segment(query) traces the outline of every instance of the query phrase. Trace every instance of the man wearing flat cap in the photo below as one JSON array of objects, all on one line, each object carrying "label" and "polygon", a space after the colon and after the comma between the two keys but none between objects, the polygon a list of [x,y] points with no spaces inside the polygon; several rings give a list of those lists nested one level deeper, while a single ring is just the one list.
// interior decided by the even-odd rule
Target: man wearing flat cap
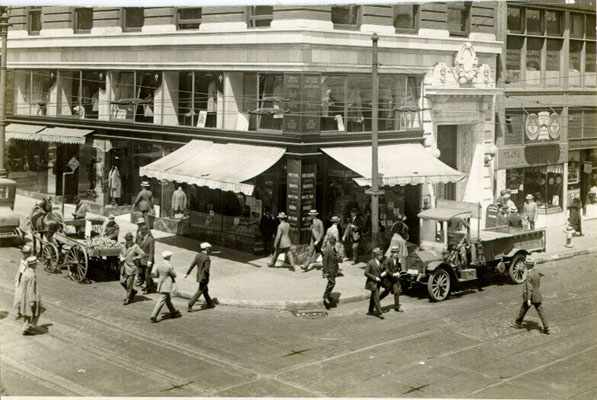
[{"label": "man wearing flat cap", "polygon": [[159,317],[160,312],[163,306],[166,305],[172,318],[176,318],[181,316],[180,312],[176,310],[171,301],[171,294],[175,281],[176,273],[170,263],[170,260],[173,253],[167,250],[161,253],[163,262],[158,265],[153,267],[152,272],[152,276],[158,279],[157,291],[160,295],[160,299],[156,304],[151,315],[150,320],[153,323],[157,322]]},{"label": "man wearing flat cap", "polygon": [[383,252],[378,248],[373,249],[373,257],[366,265],[364,274],[367,278],[365,288],[371,292],[369,307],[367,315],[374,315],[381,319],[384,319],[380,303],[380,296],[381,274],[383,270],[382,260],[383,256]]},{"label": "man wearing flat cap", "polygon": [[512,326],[518,329],[522,328],[522,323],[525,316],[530,307],[534,306],[541,320],[543,327],[543,333],[549,335],[549,328],[542,304],[542,295],[540,289],[540,279],[541,275],[534,269],[535,261],[528,256],[525,261],[525,266],[527,270],[527,275],[525,283],[523,285],[523,294],[522,292],[523,302],[519,314]]},{"label": "man wearing flat cap", "polygon": [[311,224],[310,228],[311,232],[311,236],[309,248],[309,255],[307,259],[306,263],[302,268],[304,272],[308,271],[310,264],[315,262],[319,254],[321,254],[321,250],[323,242],[324,234],[324,226],[322,221],[318,217],[318,211],[314,209],[311,209],[308,214],[311,220]]},{"label": "man wearing flat cap", "polygon": [[209,295],[208,286],[210,275],[210,267],[211,261],[209,255],[208,255],[211,250],[211,245],[204,241],[200,246],[201,252],[197,254],[193,262],[188,269],[184,278],[186,279],[195,267],[197,267],[196,280],[199,285],[197,290],[192,297],[187,305],[187,312],[193,312],[193,306],[201,295],[203,295],[208,308],[213,308],[216,306]]},{"label": "man wearing flat cap", "polygon": [[391,248],[391,255],[384,261],[384,270],[381,275],[382,281],[382,285],[384,289],[380,296],[380,301],[391,293],[394,295],[394,310],[397,312],[402,312],[399,299],[400,287],[400,283],[399,278],[402,271],[400,260],[400,249],[397,245]]}]

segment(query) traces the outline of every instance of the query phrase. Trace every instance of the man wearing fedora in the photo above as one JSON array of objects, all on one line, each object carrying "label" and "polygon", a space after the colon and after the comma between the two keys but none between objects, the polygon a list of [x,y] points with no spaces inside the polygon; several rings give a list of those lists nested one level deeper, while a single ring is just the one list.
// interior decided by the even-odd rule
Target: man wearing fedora
[{"label": "man wearing fedora", "polygon": [[523,294],[522,292],[523,301],[518,316],[512,325],[513,327],[518,329],[522,328],[522,322],[527,312],[531,306],[535,307],[543,325],[543,333],[547,335],[550,333],[547,321],[542,304],[542,295],[540,289],[540,279],[541,275],[534,269],[535,261],[528,256],[525,261],[525,266],[528,272],[523,288]]},{"label": "man wearing fedora", "polygon": [[311,236],[309,248],[309,255],[307,259],[306,263],[302,268],[304,272],[308,271],[310,264],[315,262],[322,249],[324,234],[324,226],[322,221],[317,217],[319,213],[316,209],[311,209],[308,214],[311,220],[311,224],[310,228],[311,232]]},{"label": "man wearing fedora", "polygon": [[149,230],[145,224],[140,230],[140,236],[136,243],[145,254],[139,261],[138,284],[142,285],[145,282],[145,287],[142,293],[146,294],[151,293],[153,284],[153,281],[151,276],[151,272],[154,261],[155,245],[155,240],[149,231]]},{"label": "man wearing fedora", "polygon": [[381,275],[382,281],[382,285],[384,289],[380,296],[380,300],[382,300],[391,293],[394,295],[394,310],[397,312],[402,312],[399,299],[400,287],[399,277],[402,270],[400,258],[401,250],[399,246],[393,246],[391,249],[391,253],[384,263],[384,270]]},{"label": "man wearing fedora", "polygon": [[197,267],[196,280],[199,285],[197,290],[192,297],[187,305],[187,312],[193,312],[193,306],[201,295],[203,294],[205,300],[208,308],[214,308],[215,304],[214,303],[209,295],[208,286],[210,275],[210,267],[211,261],[208,253],[211,251],[211,245],[207,242],[203,242],[200,246],[201,252],[197,254],[187,271],[184,278],[186,279],[195,267]]},{"label": "man wearing fedora", "polygon": [[124,300],[124,305],[130,304],[134,298],[137,292],[134,288],[134,284],[135,278],[138,272],[137,261],[144,257],[144,253],[136,243],[134,243],[134,238],[132,232],[127,232],[125,235],[125,245],[122,249],[120,255],[121,269],[120,273],[121,275],[121,279],[120,283],[127,292],[127,295]]},{"label": "man wearing fedora", "polygon": [[359,248],[361,237],[361,229],[363,228],[363,224],[362,220],[358,215],[358,209],[353,208],[350,213],[351,215],[343,236],[343,241],[346,242],[351,243],[353,264],[357,264],[359,257]]},{"label": "man wearing fedora", "polygon": [[287,259],[293,269],[294,267],[294,257],[291,251],[292,242],[289,235],[290,229],[290,225],[287,221],[287,216],[284,212],[280,212],[277,217],[280,222],[277,228],[276,236],[274,242],[274,254],[271,261],[268,265],[268,267],[274,267],[277,259],[280,254],[285,254],[285,259]]},{"label": "man wearing fedora", "polygon": [[150,320],[153,324],[158,321],[159,314],[163,306],[166,305],[171,315],[171,318],[176,318],[181,316],[180,312],[176,310],[171,301],[171,293],[173,290],[175,279],[177,275],[170,263],[170,260],[173,253],[167,250],[160,253],[163,259],[163,263],[152,268],[152,276],[158,279],[157,291],[160,295],[160,299],[156,304],[151,315]]},{"label": "man wearing fedora", "polygon": [[142,213],[144,220],[151,230],[151,224],[150,224],[147,216],[150,211],[153,211],[153,193],[149,190],[150,186],[149,182],[143,181],[141,184],[142,190],[139,192],[133,205],[135,207]]},{"label": "man wearing fedora", "polygon": [[373,250],[373,257],[366,265],[364,274],[367,278],[365,288],[371,292],[369,307],[367,315],[374,315],[381,319],[384,319],[380,303],[380,296],[381,274],[383,270],[382,260],[383,256],[383,252],[378,247]]},{"label": "man wearing fedora", "polygon": [[329,239],[328,244],[323,251],[323,275],[327,280],[327,284],[323,296],[323,302],[326,309],[329,309],[333,301],[331,295],[336,282],[335,280],[339,270],[338,264],[342,261],[342,257],[337,251],[335,246],[336,244],[336,238],[332,235]]},{"label": "man wearing fedora", "polygon": [[523,206],[523,211],[522,216],[523,220],[528,227],[528,229],[535,230],[535,223],[537,219],[538,213],[538,208],[536,203],[532,194],[527,194],[525,198],[525,202]]}]

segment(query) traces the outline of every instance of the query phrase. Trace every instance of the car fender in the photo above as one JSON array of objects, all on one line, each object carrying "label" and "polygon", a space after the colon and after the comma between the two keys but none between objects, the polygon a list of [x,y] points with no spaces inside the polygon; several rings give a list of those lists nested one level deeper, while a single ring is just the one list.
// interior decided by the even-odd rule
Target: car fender
[{"label": "car fender", "polygon": [[530,253],[526,250],[525,249],[513,248],[509,253],[504,256],[504,258],[508,259],[512,259],[513,258],[517,255],[519,254],[523,254],[527,257]]},{"label": "car fender", "polygon": [[[426,269],[427,272],[432,272],[441,266],[449,267],[450,266],[443,261],[439,260],[437,261],[432,261],[427,264]],[[447,268],[450,270],[451,270],[451,268]]]}]

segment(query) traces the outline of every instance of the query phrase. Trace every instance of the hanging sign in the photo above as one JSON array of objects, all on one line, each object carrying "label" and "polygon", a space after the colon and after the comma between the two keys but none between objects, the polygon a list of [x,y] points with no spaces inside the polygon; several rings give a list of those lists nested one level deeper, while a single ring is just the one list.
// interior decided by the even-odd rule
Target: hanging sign
[{"label": "hanging sign", "polygon": [[550,117],[549,112],[543,111],[545,112],[539,112],[538,114],[539,130],[539,134],[537,140],[548,140],[550,139],[548,126],[550,121]]},{"label": "hanging sign", "polygon": [[549,135],[552,139],[556,139],[559,138],[560,134],[560,126],[561,128],[560,120],[560,116],[556,113],[552,113],[549,118]]},{"label": "hanging sign", "polygon": [[539,135],[539,131],[538,116],[535,114],[529,114],[526,119],[525,125],[526,129],[526,133],[529,140],[533,141],[537,140],[537,139]]}]

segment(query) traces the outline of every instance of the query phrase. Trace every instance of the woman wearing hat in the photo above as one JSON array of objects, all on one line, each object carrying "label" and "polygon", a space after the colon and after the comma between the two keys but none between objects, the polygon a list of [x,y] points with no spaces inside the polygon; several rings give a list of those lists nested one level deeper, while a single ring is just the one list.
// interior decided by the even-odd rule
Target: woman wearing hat
[{"label": "woman wearing hat", "polygon": [[21,318],[20,308],[21,300],[21,296],[22,292],[21,287],[22,276],[27,268],[27,259],[32,255],[32,250],[30,246],[24,245],[22,249],[22,258],[19,265],[15,278],[15,289],[13,306],[15,310],[15,319]]},{"label": "woman wearing hat", "polygon": [[527,194],[525,198],[525,202],[523,206],[523,212],[522,214],[523,220],[528,229],[535,230],[535,222],[537,218],[538,214],[538,209],[537,205],[534,200],[533,194]]},{"label": "woman wearing hat", "polygon": [[277,259],[280,254],[284,253],[285,257],[294,269],[294,258],[292,252],[290,251],[292,244],[289,234],[290,230],[290,226],[287,220],[287,216],[284,212],[280,212],[277,217],[281,221],[277,228],[276,236],[274,242],[274,254],[271,261],[268,265],[268,267],[274,267]]},{"label": "woman wearing hat", "polygon": [[384,257],[388,258],[392,254],[392,250],[394,247],[398,248],[398,256],[401,265],[406,265],[406,259],[408,256],[407,242],[408,238],[408,229],[407,225],[403,222],[407,217],[400,217],[399,220],[394,223],[392,227],[393,236]]},{"label": "woman wearing hat", "polygon": [[150,229],[152,228],[147,216],[149,212],[153,210],[153,193],[149,190],[150,186],[149,182],[143,181],[141,184],[142,190],[138,194],[133,206],[138,207],[139,211],[143,214],[143,218],[146,223]]},{"label": "woman wearing hat", "polygon": [[41,298],[38,289],[35,271],[37,264],[37,258],[33,256],[29,256],[26,261],[27,267],[21,277],[21,285],[20,304],[19,306],[21,314],[23,318],[23,335],[28,335],[32,333],[31,331],[37,324],[41,311]]}]

